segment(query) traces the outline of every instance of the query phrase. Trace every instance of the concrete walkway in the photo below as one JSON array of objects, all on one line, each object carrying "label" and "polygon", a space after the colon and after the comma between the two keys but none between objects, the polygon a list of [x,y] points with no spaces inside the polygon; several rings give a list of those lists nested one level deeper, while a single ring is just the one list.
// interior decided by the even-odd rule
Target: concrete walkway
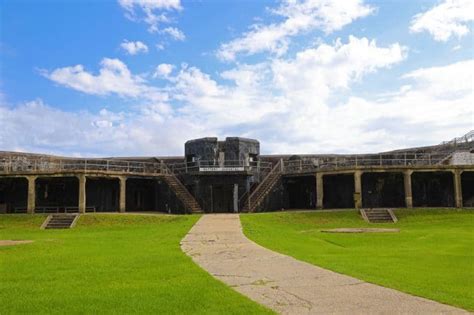
[{"label": "concrete walkway", "polygon": [[394,290],[375,285],[347,276],[332,272],[272,251],[255,244],[243,235],[239,217],[235,214],[218,214],[216,215],[205,215],[199,220],[182,241],[181,247],[195,262],[212,275],[253,300],[283,314],[402,314],[468,314],[465,311],[429,300],[413,296]]}]

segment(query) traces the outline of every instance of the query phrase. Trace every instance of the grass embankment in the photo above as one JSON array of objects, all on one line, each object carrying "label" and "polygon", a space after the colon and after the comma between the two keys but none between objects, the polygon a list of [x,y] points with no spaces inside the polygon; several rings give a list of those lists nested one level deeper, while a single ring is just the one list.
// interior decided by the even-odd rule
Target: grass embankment
[{"label": "grass embankment", "polygon": [[[344,274],[350,275],[363,280],[474,311],[474,212],[466,210],[455,210],[427,209],[425,210],[400,210],[395,212],[400,221],[395,224],[366,224],[356,211],[334,212],[269,213],[254,215],[240,215],[246,236],[267,248],[295,257],[301,260]],[[349,234],[322,233],[320,229],[339,228],[350,228],[352,227],[391,227],[400,229],[400,233],[379,233]]]},{"label": "grass embankment", "polygon": [[269,311],[237,293],[212,277],[196,265],[180,249],[179,242],[196,221],[199,216],[170,216],[90,215],[82,216],[74,230],[40,230],[39,228],[45,217],[40,215],[0,216],[0,239],[21,240],[35,240],[30,244],[0,247],[0,314],[23,313],[100,314],[107,313],[126,314],[135,313],[186,314],[205,313],[265,313]]}]

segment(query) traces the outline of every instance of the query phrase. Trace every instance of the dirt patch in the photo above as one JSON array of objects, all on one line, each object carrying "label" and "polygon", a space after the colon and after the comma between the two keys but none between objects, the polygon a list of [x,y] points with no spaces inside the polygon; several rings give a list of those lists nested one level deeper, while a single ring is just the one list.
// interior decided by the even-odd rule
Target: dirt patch
[{"label": "dirt patch", "polygon": [[395,233],[400,231],[399,229],[391,228],[334,228],[336,229],[321,230],[321,232],[328,233]]},{"label": "dirt patch", "polygon": [[34,242],[31,240],[0,240],[0,246],[11,246],[13,245],[26,244]]}]

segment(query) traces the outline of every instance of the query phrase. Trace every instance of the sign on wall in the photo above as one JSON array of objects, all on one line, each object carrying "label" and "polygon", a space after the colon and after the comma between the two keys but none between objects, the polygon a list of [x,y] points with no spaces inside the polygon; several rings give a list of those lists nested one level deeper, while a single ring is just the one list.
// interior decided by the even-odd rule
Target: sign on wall
[{"label": "sign on wall", "polygon": [[244,167],[200,167],[199,170],[201,172],[234,172],[243,171],[245,170]]}]

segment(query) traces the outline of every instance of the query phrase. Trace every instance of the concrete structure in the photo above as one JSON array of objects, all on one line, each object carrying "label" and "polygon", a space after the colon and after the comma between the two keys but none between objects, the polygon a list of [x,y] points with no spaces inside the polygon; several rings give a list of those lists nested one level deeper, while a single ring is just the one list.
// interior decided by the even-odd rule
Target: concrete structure
[{"label": "concrete structure", "polygon": [[285,209],[295,209],[405,207],[474,207],[474,163],[472,157],[474,150],[474,132],[464,137],[434,146],[363,155],[312,155],[260,156],[260,145],[257,140],[233,137],[220,141],[216,138],[203,138],[186,142],[184,157],[119,158],[99,159],[75,159],[43,155],[9,152],[0,152],[0,213],[30,213],[132,211],[157,211],[171,213],[210,212],[271,211]]}]

